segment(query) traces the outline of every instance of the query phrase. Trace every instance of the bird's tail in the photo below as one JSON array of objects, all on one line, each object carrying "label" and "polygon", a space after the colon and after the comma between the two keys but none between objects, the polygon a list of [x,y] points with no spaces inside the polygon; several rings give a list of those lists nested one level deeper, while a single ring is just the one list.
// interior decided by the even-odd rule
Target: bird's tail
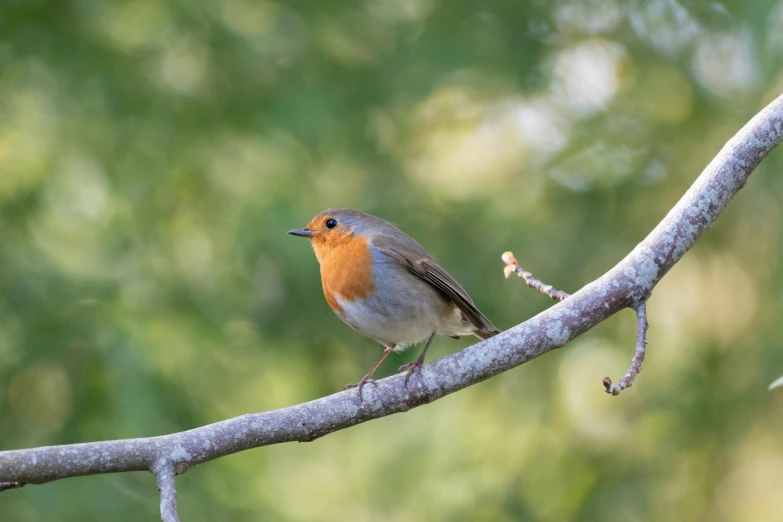
[{"label": "bird's tail", "polygon": [[474,335],[479,338],[479,339],[484,340],[488,339],[500,333],[501,333],[501,331],[495,328],[494,330],[488,331],[474,331],[473,334]]}]

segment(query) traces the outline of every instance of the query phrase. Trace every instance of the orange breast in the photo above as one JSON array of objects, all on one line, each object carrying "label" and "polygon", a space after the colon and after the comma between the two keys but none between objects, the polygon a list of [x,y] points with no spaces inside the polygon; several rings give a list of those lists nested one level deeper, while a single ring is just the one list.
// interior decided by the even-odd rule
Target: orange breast
[{"label": "orange breast", "polygon": [[325,241],[313,241],[313,246],[321,267],[321,277],[324,294],[327,302],[332,309],[337,312],[343,311],[337,300],[337,294],[344,300],[352,301],[365,298],[376,290],[372,280],[372,253],[366,239],[346,232],[340,235],[332,233]]}]

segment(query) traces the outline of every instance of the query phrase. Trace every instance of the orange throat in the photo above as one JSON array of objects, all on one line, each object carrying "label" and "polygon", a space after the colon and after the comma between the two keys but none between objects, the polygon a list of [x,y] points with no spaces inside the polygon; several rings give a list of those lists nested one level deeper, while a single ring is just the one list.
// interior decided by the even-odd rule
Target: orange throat
[{"label": "orange throat", "polygon": [[312,244],[317,258],[320,264],[322,284],[325,297],[328,304],[336,313],[342,313],[343,310],[336,297],[352,302],[357,299],[363,299],[376,290],[372,281],[373,261],[372,253],[366,239],[361,236],[355,236],[349,232],[338,235],[334,234],[329,234],[328,238],[313,238]]}]

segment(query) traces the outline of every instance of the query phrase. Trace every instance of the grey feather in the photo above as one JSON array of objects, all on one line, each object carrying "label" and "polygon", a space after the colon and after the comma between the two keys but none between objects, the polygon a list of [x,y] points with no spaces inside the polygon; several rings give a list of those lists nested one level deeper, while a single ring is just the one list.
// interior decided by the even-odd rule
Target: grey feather
[{"label": "grey feather", "polygon": [[404,243],[394,236],[388,235],[374,235],[372,242],[373,246],[393,259],[412,273],[433,286],[460,309],[467,320],[475,326],[481,333],[496,334],[500,331],[480,312],[468,294],[448,272],[430,258],[424,249],[411,238],[410,241],[416,245],[412,248],[408,242]]}]

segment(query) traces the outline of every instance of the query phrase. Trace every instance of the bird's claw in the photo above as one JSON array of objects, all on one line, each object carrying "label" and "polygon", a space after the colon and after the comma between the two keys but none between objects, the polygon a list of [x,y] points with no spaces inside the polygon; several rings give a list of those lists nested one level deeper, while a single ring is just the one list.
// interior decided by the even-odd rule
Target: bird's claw
[{"label": "bird's claw", "polygon": [[398,373],[406,371],[404,382],[406,389],[409,380],[411,376],[414,372],[421,373],[421,369],[423,365],[424,360],[420,357],[415,360],[415,361],[401,365],[398,369]]},{"label": "bird's claw", "polygon": [[358,383],[354,384],[348,384],[343,388],[346,390],[354,388],[358,388],[358,391],[360,400],[363,400],[362,391],[363,387],[367,384],[371,384],[377,387],[377,382],[368,375],[365,375]]}]

